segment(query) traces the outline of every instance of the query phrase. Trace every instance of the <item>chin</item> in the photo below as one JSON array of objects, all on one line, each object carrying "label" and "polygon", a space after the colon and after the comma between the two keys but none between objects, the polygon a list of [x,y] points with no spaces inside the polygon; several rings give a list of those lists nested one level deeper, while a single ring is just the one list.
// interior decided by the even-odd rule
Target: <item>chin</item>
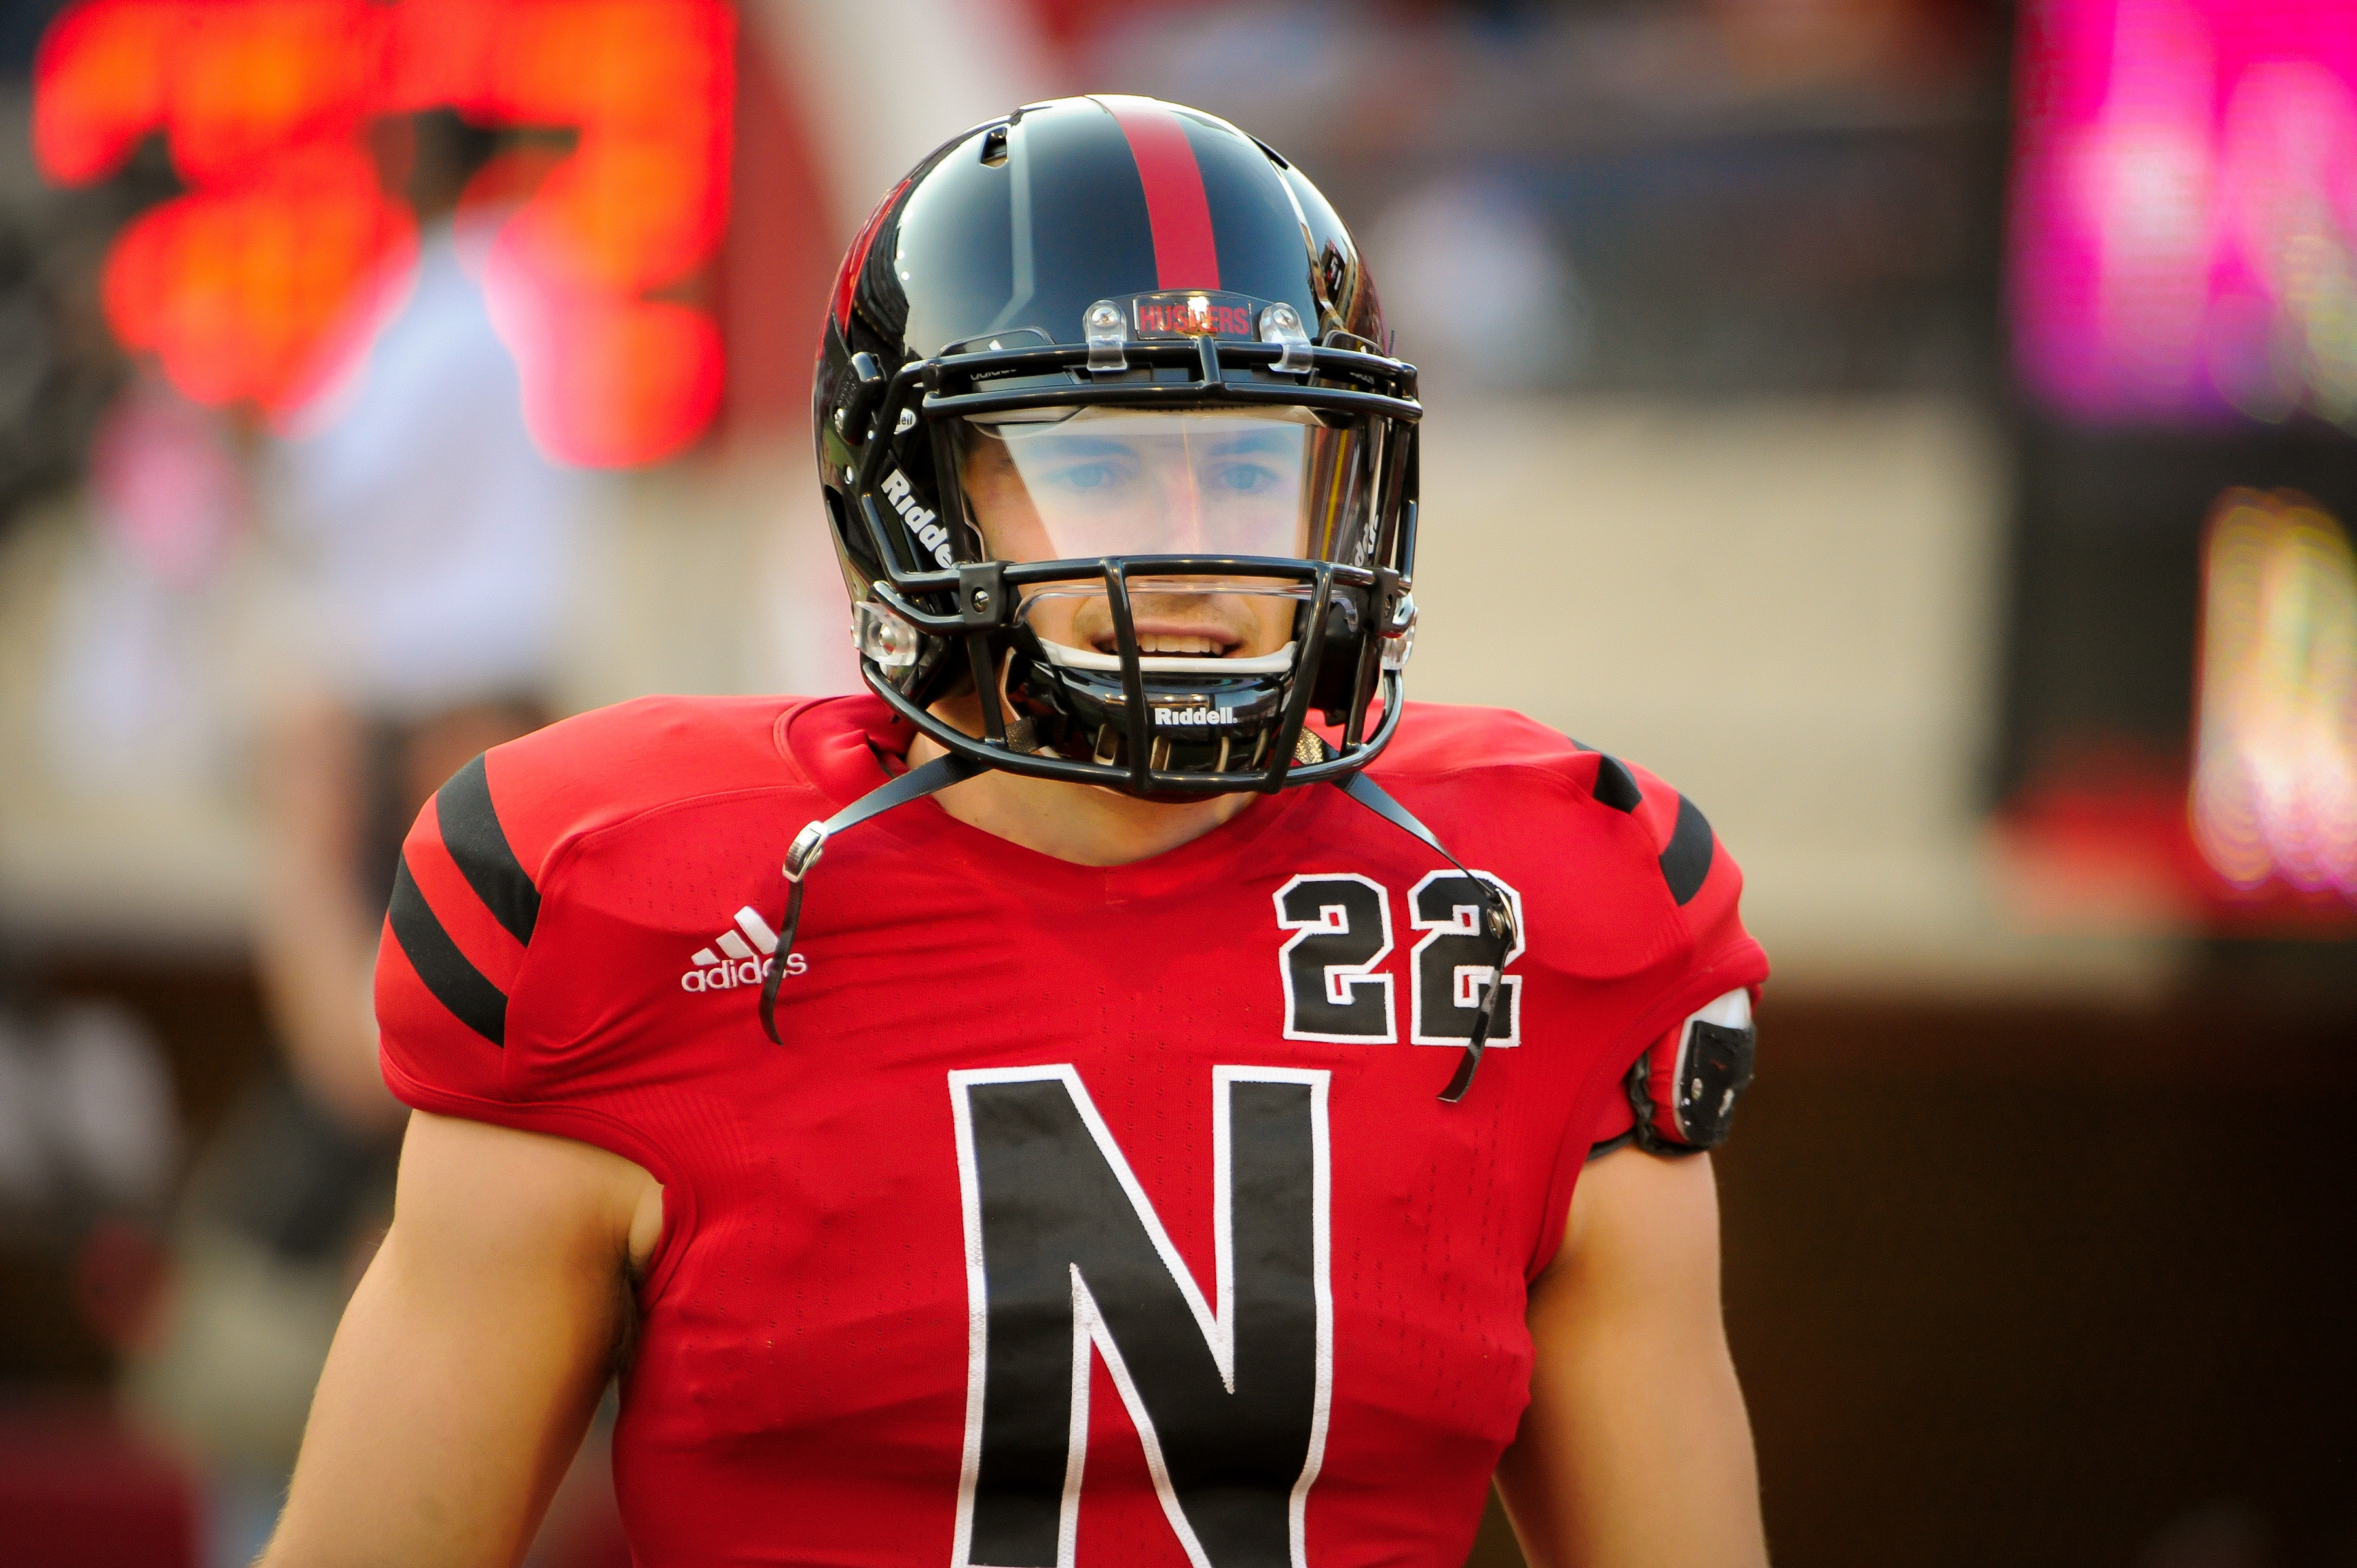
[{"label": "chin", "polygon": [[1088,784],[1082,787],[1100,789],[1109,794],[1153,805],[1175,807],[1222,800],[1230,798],[1227,792],[1205,790],[1137,790],[1125,786],[1106,784]]}]

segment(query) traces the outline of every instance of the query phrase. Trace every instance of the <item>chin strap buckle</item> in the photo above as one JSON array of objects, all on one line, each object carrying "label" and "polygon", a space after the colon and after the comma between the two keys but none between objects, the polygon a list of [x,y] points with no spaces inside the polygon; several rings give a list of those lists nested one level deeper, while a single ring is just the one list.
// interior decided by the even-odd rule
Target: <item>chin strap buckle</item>
[{"label": "chin strap buckle", "polygon": [[828,819],[809,822],[793,839],[782,868],[790,888],[784,913],[778,929],[778,943],[766,966],[759,1001],[759,1021],[771,1043],[783,1045],[774,1016],[778,993],[795,940],[808,875],[832,836],[891,809],[931,795],[981,770],[983,764],[951,753],[892,779]]},{"label": "chin strap buckle", "polygon": [[1456,1070],[1437,1097],[1445,1103],[1458,1103],[1469,1089],[1494,1023],[1499,998],[1504,988],[1504,966],[1517,944],[1518,933],[1510,902],[1490,879],[1471,874],[1438,840],[1436,834],[1360,770],[1337,782],[1343,792],[1426,843],[1483,892],[1489,934],[1497,942],[1496,961],[1490,966],[1491,980],[1483,994],[1467,1046]]},{"label": "chin strap buckle", "polygon": [[813,820],[799,832],[790,847],[782,870],[789,883],[799,884],[823,854],[829,834],[825,822]]},{"label": "chin strap buckle", "polygon": [[[1477,1013],[1472,1031],[1455,1073],[1437,1097],[1445,1103],[1458,1103],[1470,1086],[1495,1020],[1499,998],[1504,989],[1503,963],[1516,945],[1517,932],[1507,899],[1486,879],[1469,873],[1465,875],[1484,891],[1490,934],[1498,945],[1498,961],[1491,967],[1491,978]],[[1451,863],[1461,872],[1466,869],[1450,854]]]}]

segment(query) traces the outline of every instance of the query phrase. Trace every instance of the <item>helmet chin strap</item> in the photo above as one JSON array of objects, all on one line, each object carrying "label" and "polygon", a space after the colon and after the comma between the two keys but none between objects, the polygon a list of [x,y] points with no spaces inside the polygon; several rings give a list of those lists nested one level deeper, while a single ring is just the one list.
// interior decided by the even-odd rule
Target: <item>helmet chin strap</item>
[{"label": "helmet chin strap", "polygon": [[759,1017],[765,1032],[773,1044],[783,1045],[774,1019],[777,995],[795,937],[804,895],[804,880],[833,836],[894,808],[925,798],[983,770],[985,765],[955,753],[949,753],[886,782],[826,820],[809,822],[794,839],[782,869],[791,887],[776,945],[767,965],[759,1000]]},{"label": "helmet chin strap", "polygon": [[1431,847],[1481,891],[1487,915],[1486,930],[1497,946],[1496,961],[1491,965],[1491,981],[1482,996],[1466,1047],[1452,1077],[1437,1096],[1444,1103],[1458,1103],[1469,1089],[1494,1023],[1498,999],[1503,989],[1505,961],[1513,950],[1517,936],[1511,904],[1488,879],[1475,875],[1415,817],[1360,770],[1337,782],[1341,791]]},{"label": "helmet chin strap", "polygon": [[[946,754],[883,784],[826,820],[812,822],[796,835],[782,868],[790,890],[774,951],[770,955],[759,995],[759,1018],[765,1033],[773,1044],[783,1045],[775,1019],[776,998],[796,936],[807,877],[833,836],[895,808],[920,800],[982,772],[986,765],[955,753]],[[1345,794],[1425,843],[1481,890],[1488,915],[1487,929],[1497,945],[1497,957],[1465,1050],[1451,1079],[1437,1095],[1443,1102],[1457,1104],[1469,1090],[1493,1024],[1507,955],[1512,952],[1516,933],[1510,904],[1487,879],[1474,875],[1415,817],[1361,772],[1354,772],[1337,784]]]}]

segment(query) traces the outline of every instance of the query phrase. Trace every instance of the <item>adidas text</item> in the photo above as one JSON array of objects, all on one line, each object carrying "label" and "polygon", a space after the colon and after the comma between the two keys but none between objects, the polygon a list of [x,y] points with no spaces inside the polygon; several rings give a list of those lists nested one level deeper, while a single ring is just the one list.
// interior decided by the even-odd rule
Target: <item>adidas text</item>
[{"label": "adidas text", "polygon": [[[692,993],[760,985],[769,957],[778,950],[778,937],[750,905],[737,911],[735,929],[723,931],[713,943],[692,955],[694,966],[680,977],[680,988]],[[805,954],[790,951],[784,961],[784,974],[790,978],[805,973],[810,966]]]}]

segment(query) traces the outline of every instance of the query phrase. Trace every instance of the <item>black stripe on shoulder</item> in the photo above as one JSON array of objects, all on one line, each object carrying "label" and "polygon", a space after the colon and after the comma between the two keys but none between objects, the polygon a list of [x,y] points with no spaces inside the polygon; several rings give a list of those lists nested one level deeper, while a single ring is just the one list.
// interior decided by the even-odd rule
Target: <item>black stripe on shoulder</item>
[{"label": "black stripe on shoulder", "polygon": [[436,808],[443,842],[473,889],[501,925],[524,944],[530,943],[540,906],[540,896],[512,851],[496,813],[490,793],[484,756],[479,755],[444,784],[436,795]]},{"label": "black stripe on shoulder", "polygon": [[1704,814],[1681,793],[1678,812],[1670,843],[1658,858],[1661,870],[1675,902],[1682,907],[1695,897],[1707,876],[1714,856],[1714,834]]},{"label": "black stripe on shoulder", "polygon": [[404,855],[397,868],[388,915],[393,932],[411,964],[431,993],[460,1021],[496,1046],[504,1046],[504,1019],[508,998],[462,954],[416,886]]},{"label": "black stripe on shoulder", "polygon": [[1598,802],[1624,813],[1632,812],[1642,800],[1641,792],[1633,776],[1624,765],[1611,756],[1599,754],[1599,762],[1592,794]]}]

